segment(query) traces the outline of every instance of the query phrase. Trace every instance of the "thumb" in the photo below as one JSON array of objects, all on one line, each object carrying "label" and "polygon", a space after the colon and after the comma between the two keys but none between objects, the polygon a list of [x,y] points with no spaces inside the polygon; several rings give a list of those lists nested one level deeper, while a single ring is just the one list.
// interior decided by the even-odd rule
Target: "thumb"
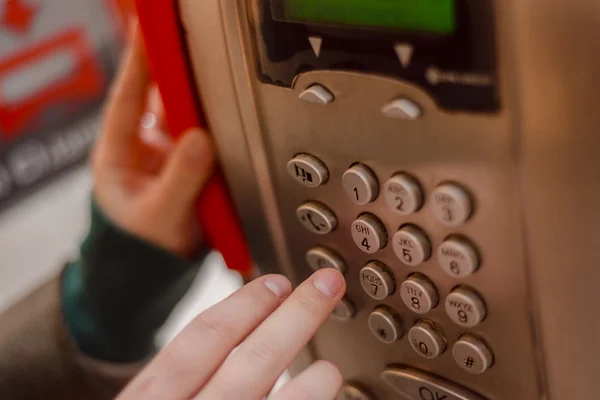
[{"label": "thumb", "polygon": [[172,210],[176,213],[189,210],[194,204],[196,199],[213,172],[215,156],[212,142],[208,134],[203,130],[196,128],[187,131],[179,141],[167,160],[159,178],[155,193],[157,202],[162,210]]}]

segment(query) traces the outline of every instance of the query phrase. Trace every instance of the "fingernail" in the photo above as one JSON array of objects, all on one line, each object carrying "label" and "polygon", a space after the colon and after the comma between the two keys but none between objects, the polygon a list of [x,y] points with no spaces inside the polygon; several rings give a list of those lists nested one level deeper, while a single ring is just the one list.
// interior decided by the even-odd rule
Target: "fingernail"
[{"label": "fingernail", "polygon": [[323,294],[330,297],[335,297],[339,295],[342,290],[344,286],[344,280],[341,274],[337,271],[333,269],[323,269],[315,273],[315,275],[313,283],[317,290]]},{"label": "fingernail", "polygon": [[291,291],[291,285],[288,279],[283,276],[279,275],[271,275],[266,277],[264,281],[264,285],[279,298],[284,298],[288,296]]}]

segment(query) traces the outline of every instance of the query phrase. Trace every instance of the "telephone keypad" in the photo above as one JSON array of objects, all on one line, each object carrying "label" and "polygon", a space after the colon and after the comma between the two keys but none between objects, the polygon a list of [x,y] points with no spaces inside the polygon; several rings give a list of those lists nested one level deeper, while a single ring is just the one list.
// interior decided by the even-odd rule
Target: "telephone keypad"
[{"label": "telephone keypad", "polygon": [[396,174],[385,183],[383,190],[383,194],[387,204],[394,213],[405,216],[416,212],[421,208],[423,201],[423,192],[420,186],[415,179],[405,174]]},{"label": "telephone keypad", "polygon": [[481,339],[473,335],[465,334],[453,345],[453,356],[458,365],[466,371],[473,374],[480,374],[484,372],[492,365],[494,357],[492,352],[487,344]]},{"label": "telephone keypad", "polygon": [[347,195],[352,202],[358,205],[365,205],[373,201],[377,198],[379,191],[379,185],[376,177],[370,168],[362,164],[355,164],[342,175],[342,185]]},{"label": "telephone keypad", "polygon": [[293,159],[288,162],[287,167],[288,173],[298,182],[307,187],[316,187],[325,184],[329,178],[329,173],[327,168],[323,162],[317,158],[309,154],[298,154]]},{"label": "telephone keypad", "polygon": [[370,329],[377,339],[386,344],[392,344],[403,336],[402,322],[399,315],[392,309],[386,306],[379,306],[369,315],[368,324]]},{"label": "telephone keypad", "polygon": [[430,201],[431,208],[436,219],[441,223],[447,226],[456,226],[462,224],[470,218],[472,211],[472,201],[467,191],[457,184],[451,183],[439,185],[432,193]]},{"label": "telephone keypad", "polygon": [[395,283],[394,278],[390,271],[384,264],[377,261],[371,261],[360,270],[360,282],[362,287],[367,294],[374,299],[379,300],[383,300],[395,292]]},{"label": "telephone keypad", "polygon": [[418,266],[429,258],[431,254],[431,244],[426,234],[421,230],[414,226],[409,225],[403,227],[393,235],[392,244],[394,252],[397,258],[405,264],[411,266]]},{"label": "telephone keypad", "polygon": [[384,248],[387,243],[387,233],[384,226],[378,218],[371,214],[362,214],[357,220],[352,223],[351,229],[351,233],[353,240],[357,247],[366,253],[373,254]]},{"label": "telephone keypad", "polygon": [[437,306],[439,302],[439,297],[438,292],[434,284],[426,277],[420,274],[413,274],[406,279],[400,286],[400,295],[405,305],[412,311],[418,314],[423,314],[427,313]]},{"label": "telephone keypad", "polygon": [[298,208],[296,213],[299,220],[306,229],[315,234],[324,235],[329,233],[336,229],[338,223],[337,218],[333,212],[326,206],[320,203],[311,201],[304,204]]},{"label": "telephone keypad", "polygon": [[432,322],[427,320],[420,320],[408,331],[408,341],[415,352],[423,357],[431,359],[436,357],[443,353],[446,349],[446,340],[440,328]]},{"label": "telephone keypad", "polygon": [[466,240],[461,238],[449,238],[442,243],[438,249],[438,261],[443,270],[451,276],[463,278],[468,276],[475,272],[479,266],[479,256],[473,245]]},{"label": "telephone keypad", "polygon": [[349,321],[355,316],[356,312],[356,308],[353,302],[349,298],[345,297],[339,301],[332,313],[332,316],[339,320],[344,321]]},{"label": "telephone keypad", "polygon": [[342,258],[338,254],[331,250],[325,247],[321,246],[317,246],[309,250],[306,255],[306,259],[309,266],[315,271],[325,268],[331,268],[335,269],[344,274],[346,270],[346,265]]},{"label": "telephone keypad", "polygon": [[471,288],[465,287],[459,287],[455,289],[446,297],[445,306],[446,311],[450,318],[457,324],[463,327],[468,328],[474,327],[484,320],[487,312],[485,303],[479,294]]}]

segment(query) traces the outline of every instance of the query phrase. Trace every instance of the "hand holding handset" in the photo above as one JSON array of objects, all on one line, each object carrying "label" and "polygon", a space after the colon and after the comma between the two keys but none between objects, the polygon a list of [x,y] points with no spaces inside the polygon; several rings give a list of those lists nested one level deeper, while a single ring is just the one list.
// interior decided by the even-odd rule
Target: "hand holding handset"
[{"label": "hand holding handset", "polygon": [[[148,59],[152,76],[159,88],[164,105],[169,132],[176,138],[190,128],[206,125],[189,67],[178,13],[177,0],[136,0],[137,11],[141,30],[145,40]],[[221,172],[217,169],[214,175],[209,181],[199,197],[196,208],[199,222],[210,245],[221,253],[228,267],[239,272],[247,278],[252,272],[252,265],[250,253],[240,224]]]}]

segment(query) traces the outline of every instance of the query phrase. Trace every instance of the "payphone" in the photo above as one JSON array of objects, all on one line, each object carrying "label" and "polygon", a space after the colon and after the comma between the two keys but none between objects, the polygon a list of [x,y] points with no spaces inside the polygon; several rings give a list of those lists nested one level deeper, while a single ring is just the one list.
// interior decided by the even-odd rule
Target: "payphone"
[{"label": "payphone", "polygon": [[336,362],[346,379],[340,398],[355,400],[415,399],[420,400],[578,399],[595,398],[600,320],[593,308],[598,300],[600,228],[595,220],[600,193],[598,182],[600,51],[594,38],[600,37],[600,3],[582,0],[420,0],[180,0],[177,9],[186,60],[217,145],[225,179],[254,260],[263,273],[282,272],[298,284],[318,268],[336,268],[346,276],[348,293],[293,366],[297,371],[318,357]]}]

